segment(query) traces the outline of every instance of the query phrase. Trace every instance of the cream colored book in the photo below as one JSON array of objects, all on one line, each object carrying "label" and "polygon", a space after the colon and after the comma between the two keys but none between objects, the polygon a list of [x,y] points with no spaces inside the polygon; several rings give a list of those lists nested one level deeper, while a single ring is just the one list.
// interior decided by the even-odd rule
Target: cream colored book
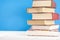
[{"label": "cream colored book", "polygon": [[33,0],[32,7],[45,7],[56,8],[56,3],[52,0]]},{"label": "cream colored book", "polygon": [[54,37],[58,37],[59,35],[59,33],[58,32],[54,32],[46,31],[27,31],[26,34],[30,36],[45,36]]},{"label": "cream colored book", "polygon": [[55,21],[53,20],[30,20],[26,22],[30,25],[51,25],[55,24]]},{"label": "cream colored book", "polygon": [[59,25],[54,25],[42,26],[38,25],[40,26],[34,25],[36,26],[32,25],[30,29],[37,30],[35,29],[40,30],[38,29],[42,30],[40,29],[49,30],[59,29]]},{"label": "cream colored book", "polygon": [[33,7],[45,6],[50,6],[51,8],[52,4],[52,1],[50,0],[34,0],[32,4]]},{"label": "cream colored book", "polygon": [[27,11],[28,13],[32,13],[43,12],[50,12],[55,13],[55,8],[28,8]]},{"label": "cream colored book", "polygon": [[43,14],[32,14],[32,19],[52,19],[52,14],[45,13]]},{"label": "cream colored book", "polygon": [[52,13],[39,13],[41,14],[38,13],[36,14],[32,14],[32,19],[38,19],[42,20],[40,19],[44,20],[46,19],[57,20],[59,17],[59,15],[55,13],[56,14]]}]

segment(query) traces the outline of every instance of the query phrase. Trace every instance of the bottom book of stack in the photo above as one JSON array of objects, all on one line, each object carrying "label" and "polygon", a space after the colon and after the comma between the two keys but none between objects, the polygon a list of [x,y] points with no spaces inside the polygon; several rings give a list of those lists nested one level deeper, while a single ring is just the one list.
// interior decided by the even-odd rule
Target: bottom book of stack
[{"label": "bottom book of stack", "polygon": [[50,31],[52,32],[48,31],[28,31],[26,32],[28,36],[42,36],[46,37],[44,36],[49,37],[58,37],[59,36],[59,32],[54,32]]},{"label": "bottom book of stack", "polygon": [[60,25],[52,25],[50,26],[32,26],[31,29],[26,32],[28,36],[41,36],[54,37],[58,37],[59,35],[59,30],[58,32],[59,26]]}]

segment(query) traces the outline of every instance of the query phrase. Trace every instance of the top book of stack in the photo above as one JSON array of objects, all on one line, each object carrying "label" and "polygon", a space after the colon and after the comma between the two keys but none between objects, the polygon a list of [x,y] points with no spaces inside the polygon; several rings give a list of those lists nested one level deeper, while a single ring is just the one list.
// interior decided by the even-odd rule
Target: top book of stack
[{"label": "top book of stack", "polygon": [[32,5],[33,3],[32,7],[46,7],[55,8],[56,7],[56,3],[52,0],[33,0],[33,1]]}]

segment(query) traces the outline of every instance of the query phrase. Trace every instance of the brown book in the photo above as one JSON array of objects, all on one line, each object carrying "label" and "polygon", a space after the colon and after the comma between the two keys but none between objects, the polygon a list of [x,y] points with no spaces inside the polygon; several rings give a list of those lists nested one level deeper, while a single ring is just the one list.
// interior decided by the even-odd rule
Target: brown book
[{"label": "brown book", "polygon": [[33,0],[32,7],[50,7],[55,8],[56,7],[56,3],[52,0]]},{"label": "brown book", "polygon": [[27,11],[29,13],[34,13],[41,12],[39,13],[43,12],[46,12],[55,13],[55,8],[28,8]]},{"label": "brown book", "polygon": [[53,20],[29,20],[26,22],[30,25],[54,25],[55,23],[55,21]]}]

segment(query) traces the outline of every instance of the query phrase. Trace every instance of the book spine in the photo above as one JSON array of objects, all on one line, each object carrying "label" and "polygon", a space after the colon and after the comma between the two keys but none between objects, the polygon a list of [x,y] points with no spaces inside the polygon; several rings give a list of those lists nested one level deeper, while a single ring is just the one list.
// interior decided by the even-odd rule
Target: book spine
[{"label": "book spine", "polygon": [[33,6],[32,4],[33,8],[35,6],[51,6],[51,1],[33,1]]},{"label": "book spine", "polygon": [[55,24],[55,21],[53,20],[30,20],[26,22],[30,25],[51,25]]},{"label": "book spine", "polygon": [[52,30],[60,28],[59,27],[59,25],[55,25],[45,26],[36,26],[38,25],[34,26],[32,24],[31,29],[35,30],[35,29],[39,30],[43,29],[44,30]]},{"label": "book spine", "polygon": [[40,36],[38,35],[42,36],[40,35],[52,36],[59,36],[58,32],[54,32],[50,31],[52,32],[48,31],[27,31],[26,34],[28,35],[30,35],[33,36],[31,35]]},{"label": "book spine", "polygon": [[[53,8],[56,8],[56,3],[52,0],[37,0],[39,1],[33,0],[32,8],[37,7],[46,7],[51,8],[49,7]],[[45,2],[47,3],[44,3]]]},{"label": "book spine", "polygon": [[50,12],[55,13],[55,9],[53,8],[29,8],[27,9],[28,13],[32,13],[43,12]]},{"label": "book spine", "polygon": [[59,15],[56,13],[43,13],[41,14],[32,14],[32,19],[36,19],[45,20],[51,19],[49,20],[58,20],[59,19]]},{"label": "book spine", "polygon": [[46,31],[55,32],[59,32],[59,30],[57,29],[50,30],[46,29],[31,29],[28,31]]}]

